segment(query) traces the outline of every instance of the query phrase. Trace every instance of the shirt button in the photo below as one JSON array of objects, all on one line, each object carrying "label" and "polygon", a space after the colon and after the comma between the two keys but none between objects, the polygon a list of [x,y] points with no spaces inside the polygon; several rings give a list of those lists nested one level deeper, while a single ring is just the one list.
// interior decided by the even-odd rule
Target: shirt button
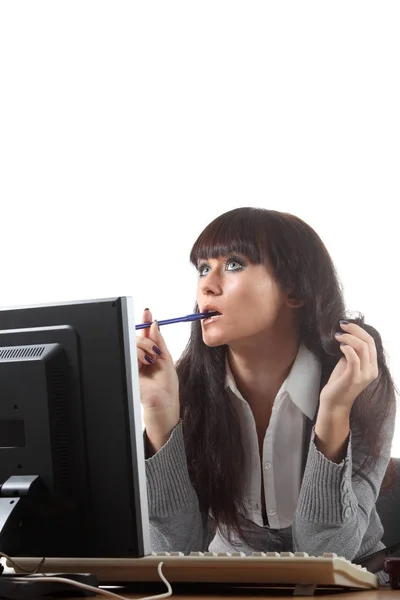
[{"label": "shirt button", "polygon": [[269,462],[265,462],[264,465],[265,470],[270,470],[272,468],[272,464]]},{"label": "shirt button", "polygon": [[276,515],[276,511],[273,509],[269,509],[268,511],[268,515],[270,516],[274,516]]},{"label": "shirt button", "polygon": [[352,511],[350,506],[346,507],[346,508],[344,512],[344,517],[345,519],[349,519],[352,514]]}]

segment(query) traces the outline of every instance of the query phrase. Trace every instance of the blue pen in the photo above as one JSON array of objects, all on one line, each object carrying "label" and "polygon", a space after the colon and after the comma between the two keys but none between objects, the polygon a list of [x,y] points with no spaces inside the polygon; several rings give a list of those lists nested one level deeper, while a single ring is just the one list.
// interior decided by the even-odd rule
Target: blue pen
[{"label": "blue pen", "polygon": [[[205,311],[207,312],[190,314],[182,317],[158,321],[158,326],[165,325],[174,323],[183,322],[194,321],[203,319],[220,314],[218,311]],[[148,322],[144,323],[134,326],[136,330],[140,329],[149,328],[152,323]]]}]

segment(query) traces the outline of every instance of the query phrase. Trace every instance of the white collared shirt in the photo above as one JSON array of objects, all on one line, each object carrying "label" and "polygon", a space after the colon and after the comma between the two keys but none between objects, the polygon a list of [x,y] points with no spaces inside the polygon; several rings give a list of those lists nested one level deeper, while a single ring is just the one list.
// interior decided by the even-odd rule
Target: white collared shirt
[{"label": "white collared shirt", "polygon": [[246,471],[248,478],[246,485],[247,496],[245,501],[250,517],[256,524],[263,526],[261,493],[261,467],[263,471],[264,490],[269,526],[274,529],[280,529],[292,525],[300,490],[302,471],[304,424],[306,418],[313,419],[317,407],[320,389],[321,366],[317,357],[301,344],[290,372],[280,389],[274,401],[269,425],[264,440],[261,466],[258,440],[255,421],[249,405],[238,390],[227,359],[226,389],[239,415],[247,463]]}]

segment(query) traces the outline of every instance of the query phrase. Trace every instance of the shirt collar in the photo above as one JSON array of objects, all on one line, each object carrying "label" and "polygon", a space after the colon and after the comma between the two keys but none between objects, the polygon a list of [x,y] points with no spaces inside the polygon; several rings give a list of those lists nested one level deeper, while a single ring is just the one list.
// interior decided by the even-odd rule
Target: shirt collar
[{"label": "shirt collar", "polygon": [[[318,358],[306,347],[304,343],[301,343],[294,362],[288,376],[282,385],[277,395],[277,397],[284,393],[288,394],[292,402],[311,420],[314,418],[318,403],[320,389],[321,371],[321,364]],[[237,387],[227,357],[226,362],[226,370],[225,387],[231,390],[241,400],[245,401]]]}]

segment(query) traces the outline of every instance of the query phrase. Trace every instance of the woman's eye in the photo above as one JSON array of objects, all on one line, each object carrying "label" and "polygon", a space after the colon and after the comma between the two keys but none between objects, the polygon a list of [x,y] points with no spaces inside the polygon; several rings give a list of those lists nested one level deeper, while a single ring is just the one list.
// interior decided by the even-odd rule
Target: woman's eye
[{"label": "woman's eye", "polygon": [[208,271],[206,270],[209,270],[209,266],[205,265],[201,265],[198,270],[199,271],[199,275],[202,276],[206,275]]},{"label": "woman's eye", "polygon": [[242,268],[242,266],[238,261],[234,260],[228,260],[226,264],[227,270],[237,270]]}]

